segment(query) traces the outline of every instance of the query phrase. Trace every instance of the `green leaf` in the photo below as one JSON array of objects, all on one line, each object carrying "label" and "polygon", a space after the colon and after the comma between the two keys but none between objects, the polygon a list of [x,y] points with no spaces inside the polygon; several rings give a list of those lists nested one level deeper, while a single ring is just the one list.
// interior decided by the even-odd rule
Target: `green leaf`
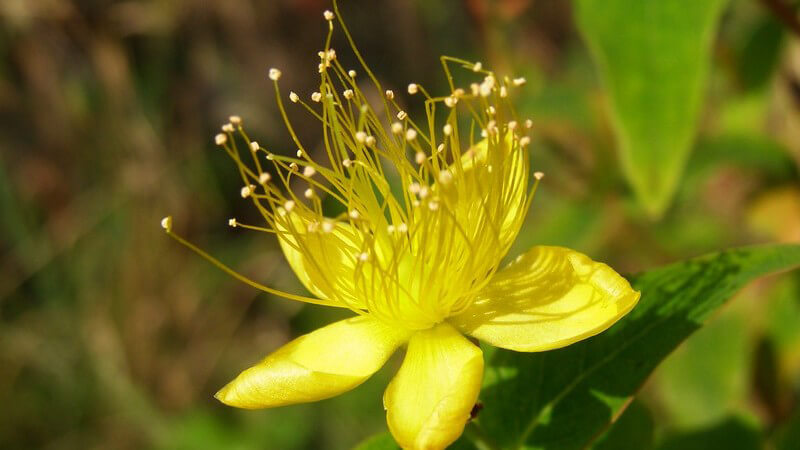
[{"label": "green leaf", "polygon": [[353,449],[355,450],[399,450],[400,447],[396,444],[392,436],[387,432],[385,433],[377,434],[365,440]]},{"label": "green leaf", "polygon": [[685,339],[703,325],[711,313],[723,304],[747,283],[761,276],[800,266],[800,245],[777,245],[731,250],[713,254],[649,271],[632,279],[633,286],[642,292],[641,300],[631,313],[607,331],[595,337],[562,349],[543,353],[519,353],[485,347],[487,366],[480,401],[485,405],[478,419],[482,437],[503,449],[528,448],[555,450],[580,449],[591,443],[620,413],[657,365]]},{"label": "green leaf", "polygon": [[592,448],[592,450],[623,450],[627,449],[648,450],[652,448],[654,440],[654,423],[653,418],[649,410],[641,402],[634,402],[627,408],[626,408],[618,420],[600,437]]},{"label": "green leaf", "polygon": [[675,191],[692,144],[709,72],[711,43],[725,0],[576,0],[576,21],[588,44],[609,96],[613,123],[618,141],[622,166],[640,202],[652,216],[659,216],[668,206]]},{"label": "green leaf", "polygon": [[730,418],[722,422],[708,428],[670,436],[656,449],[661,450],[700,450],[715,449],[738,450],[759,450],[763,448],[759,431],[743,420],[736,418]]}]

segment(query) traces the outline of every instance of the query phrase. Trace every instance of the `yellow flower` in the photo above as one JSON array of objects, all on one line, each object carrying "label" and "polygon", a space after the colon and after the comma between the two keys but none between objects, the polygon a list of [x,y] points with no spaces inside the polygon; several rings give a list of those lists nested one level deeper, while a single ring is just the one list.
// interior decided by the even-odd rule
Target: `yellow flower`
[{"label": "yellow flower", "polygon": [[[427,120],[420,126],[398,105],[399,95],[384,90],[353,47],[368,80],[380,95],[380,105],[371,105],[355,70],[345,70],[328,44],[319,54],[320,87],[308,103],[293,91],[287,98],[308,110],[323,125],[325,165],[312,159],[310,149],[301,144],[286,116],[278,84],[282,72],[270,69],[282,115],[298,149],[294,157],[272,153],[244,134],[241,118],[234,116],[215,140],[236,162],[243,180],[242,197],[249,198],[263,215],[266,225],[260,228],[231,219],[229,225],[275,233],[291,268],[314,298],[284,293],[244,278],[175,234],[169,217],[163,224],[168,233],[236,277],[267,292],[302,301],[351,309],[357,316],[327,326],[293,340],[241,374],[215,395],[223,403],[240,408],[265,408],[326,399],[356,387],[377,371],[400,346],[407,346],[404,362],[383,396],[389,430],[402,447],[412,449],[442,449],[460,437],[479,394],[484,364],[481,349],[464,335],[507,349],[529,352],[559,348],[601,332],[627,313],[640,298],[627,281],[607,266],[574,251],[557,247],[535,247],[500,269],[500,265],[518,233],[542,175],[536,171],[531,182],[528,151],[530,121],[520,122],[509,100],[509,91],[524,84],[524,79],[501,79],[478,64],[443,56],[442,61],[451,90],[446,96],[432,97],[417,83],[408,85],[408,94],[422,96]],[[452,64],[461,65],[477,79],[465,89],[456,88],[449,68]],[[340,203],[345,211],[334,217],[325,217],[321,199],[325,196]],[[330,43],[334,13],[326,12]],[[458,113],[465,113],[472,121],[465,127]],[[294,179],[301,184],[302,195],[291,188]],[[347,38],[353,43],[345,25],[340,22]],[[243,152],[236,141],[247,144]]]}]

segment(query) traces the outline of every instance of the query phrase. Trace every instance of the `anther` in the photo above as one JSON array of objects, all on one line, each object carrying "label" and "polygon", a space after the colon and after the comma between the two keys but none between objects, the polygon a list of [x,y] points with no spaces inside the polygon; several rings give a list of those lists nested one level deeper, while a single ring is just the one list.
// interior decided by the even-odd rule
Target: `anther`
[{"label": "anther", "polygon": [[231,123],[227,123],[223,125],[222,126],[221,128],[223,132],[230,133],[234,131],[234,128],[232,124]]},{"label": "anther", "polygon": [[235,228],[237,226],[237,222],[235,218],[230,218],[228,221],[228,225]]},{"label": "anther", "polygon": [[480,90],[480,86],[476,83],[471,83],[470,85],[470,89],[473,96],[475,96],[479,95]]},{"label": "anther", "polygon": [[521,77],[513,79],[513,85],[517,87],[524,85],[526,83],[526,79],[524,77]]},{"label": "anther", "polygon": [[295,92],[291,91],[289,94],[289,98],[291,102],[296,103],[299,101],[299,97]]},{"label": "anther", "polygon": [[394,92],[391,90],[387,90],[385,91],[385,95],[389,100],[394,99]]},{"label": "anther", "polygon": [[306,178],[310,178],[314,176],[316,174],[316,170],[311,166],[305,166],[304,169],[303,174]]},{"label": "anther", "polygon": [[354,209],[349,211],[349,214],[348,214],[351,219],[356,220],[360,217],[359,211]]},{"label": "anther", "polygon": [[441,184],[446,185],[450,183],[452,181],[453,177],[452,173],[448,170],[441,170],[438,179]]},{"label": "anther", "polygon": [[334,228],[334,224],[330,221],[327,220],[322,222],[322,228],[323,232],[327,233],[331,233],[332,232]]},{"label": "anther", "polygon": [[349,100],[353,98],[354,97],[354,93],[353,90],[349,89],[348,89],[343,92],[343,96],[347,99]]},{"label": "anther", "polygon": [[258,142],[256,141],[252,141],[249,145],[250,148],[252,152],[255,152],[259,150],[260,148],[260,146]]},{"label": "anther", "polygon": [[513,131],[514,130],[517,128],[517,122],[512,120],[513,121],[508,122],[508,129]]},{"label": "anther", "polygon": [[419,184],[415,182],[416,183],[411,183],[408,188],[410,193],[415,194],[419,193],[420,191],[420,186]]},{"label": "anther", "polygon": [[298,164],[295,162],[293,162],[289,164],[289,167],[292,172],[296,172],[298,169]]},{"label": "anther", "polygon": [[313,198],[315,194],[313,189],[311,188],[307,188],[304,192],[304,194],[305,198],[310,199],[312,199]]},{"label": "anther", "polygon": [[506,98],[508,94],[507,87],[505,86],[501,86],[499,94],[501,98]]},{"label": "anther", "polygon": [[397,134],[398,134],[402,133],[403,129],[403,125],[399,122],[395,122],[391,124],[391,129],[392,133]]},{"label": "anther", "polygon": [[417,84],[413,83],[410,83],[407,89],[409,94],[412,95],[416,94],[417,93],[419,88]]},{"label": "anther", "polygon": [[449,96],[444,99],[444,101],[446,106],[452,108],[457,104],[458,98],[454,96]]},{"label": "anther", "polygon": [[369,256],[367,252],[363,252],[359,254],[358,257],[360,261],[365,262],[368,260]]},{"label": "anther", "polygon": [[351,166],[352,162],[350,159],[343,159],[342,164],[345,168],[349,168]]},{"label": "anther", "polygon": [[456,88],[453,92],[453,97],[454,95],[457,99],[458,98],[462,97],[465,93],[464,89],[460,88]]},{"label": "anther", "polygon": [[387,226],[387,232],[391,234],[395,232],[395,226],[390,224],[390,225]]},{"label": "anther", "polygon": [[519,143],[521,147],[525,147],[530,144],[530,138],[527,136],[522,136],[524,137],[520,138]]},{"label": "anther", "polygon": [[288,200],[284,203],[284,207],[287,212],[291,212],[294,208],[295,206],[295,202],[292,200]]},{"label": "anther", "polygon": [[437,201],[431,200],[433,201],[428,202],[428,206],[431,211],[435,211],[438,210],[439,206],[439,202]]},{"label": "anther", "polygon": [[162,219],[160,223],[162,228],[168,232],[172,231],[172,218],[171,216],[167,216],[163,218]]},{"label": "anther", "polygon": [[480,84],[479,89],[479,94],[484,97],[488,97],[491,93],[494,87],[495,83],[495,78],[491,75],[489,75],[484,78],[484,81]]},{"label": "anther", "polygon": [[227,141],[227,136],[224,134],[220,133],[215,136],[215,144],[220,146],[224,145]]},{"label": "anther", "polygon": [[355,137],[356,141],[360,143],[364,143],[365,142],[367,137],[366,133],[362,131],[359,131],[355,133]]},{"label": "anther", "polygon": [[320,102],[320,101],[322,97],[321,93],[317,92],[313,92],[311,96],[312,101],[316,102]]},{"label": "anther", "polygon": [[496,114],[496,110],[494,106],[489,106],[486,111],[488,115],[493,116]]},{"label": "anther", "polygon": [[411,128],[409,128],[406,132],[406,140],[410,142],[411,141],[415,140],[417,136],[417,133],[415,129]]},{"label": "anther", "polygon": [[367,136],[365,141],[367,146],[371,147],[375,145],[376,141],[375,137],[371,136]]},{"label": "anther", "polygon": [[266,159],[270,161],[274,160],[274,157],[272,153],[267,153],[266,158]]},{"label": "anther", "polygon": [[444,143],[440,143],[437,147],[437,153],[440,153],[444,151]]},{"label": "anther", "polygon": [[348,75],[352,78],[355,78],[357,74],[356,71],[351,69],[351,70],[348,71]]},{"label": "anther", "polygon": [[472,69],[474,72],[478,72],[482,70],[482,64],[481,62],[477,62],[473,65]]},{"label": "anther", "polygon": [[329,10],[325,10],[323,13],[324,20],[331,21],[334,19],[334,13]]},{"label": "anther", "polygon": [[449,124],[445,124],[443,128],[443,132],[446,136],[450,136],[452,133],[453,129],[452,125],[448,123]]},{"label": "anther", "polygon": [[429,194],[430,192],[428,187],[426,186],[421,186],[419,192],[419,197],[422,199],[426,198]]},{"label": "anther", "polygon": [[265,172],[264,172],[259,175],[259,183],[263,185],[264,184],[268,183],[271,179],[271,175],[269,173]]},{"label": "anther", "polygon": [[296,156],[299,158],[301,158],[303,157],[303,153],[302,149],[298,149],[296,152]]},{"label": "anther", "polygon": [[240,194],[242,198],[246,198],[250,196],[253,192],[254,190],[254,186],[252,185],[241,187]]},{"label": "anther", "polygon": [[404,233],[408,231],[408,228],[406,224],[404,223],[400,223],[397,227],[397,231],[401,233]]},{"label": "anther", "polygon": [[234,125],[236,126],[240,126],[242,122],[242,120],[240,116],[236,115],[233,115],[229,117],[229,122]]},{"label": "anther", "polygon": [[407,113],[405,111],[401,110],[396,115],[399,120],[403,120],[407,117]]},{"label": "anther", "polygon": [[532,120],[531,119],[527,119],[525,122],[525,127],[529,129],[532,128],[533,124]]},{"label": "anther", "polygon": [[276,81],[280,79],[281,75],[281,71],[275,68],[270,68],[269,71],[269,78],[274,81]]},{"label": "anther", "polygon": [[[421,152],[417,152],[415,156],[415,160],[418,165],[422,165],[425,161],[427,159],[425,153],[420,151]],[[409,131],[414,131],[410,129]]]},{"label": "anther", "polygon": [[544,177],[544,173],[539,171],[535,172],[534,171],[533,175],[536,180],[540,180]]}]

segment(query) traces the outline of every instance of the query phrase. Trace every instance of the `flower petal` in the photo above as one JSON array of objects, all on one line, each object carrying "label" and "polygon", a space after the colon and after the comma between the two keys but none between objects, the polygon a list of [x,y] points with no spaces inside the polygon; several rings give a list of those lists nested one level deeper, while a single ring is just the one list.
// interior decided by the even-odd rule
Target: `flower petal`
[{"label": "flower petal", "polygon": [[384,393],[384,405],[387,410],[387,420],[390,431],[400,446],[406,449],[442,449],[457,439],[463,431],[479,393],[483,371],[483,359],[481,350],[448,324],[442,323],[433,328],[415,333],[409,341],[408,350],[401,368]]},{"label": "flower petal", "polygon": [[323,224],[313,224],[314,230],[308,231],[311,222],[294,213],[289,213],[282,216],[282,220],[276,221],[276,227],[279,231],[278,240],[286,258],[294,272],[306,288],[319,298],[338,301],[355,309],[363,307],[363,301],[358,294],[354,282],[358,255],[362,250],[363,237],[360,231],[346,223],[340,222],[330,223],[331,229],[327,231],[323,230]]},{"label": "flower petal", "polygon": [[536,246],[497,273],[470,307],[449,321],[468,334],[496,346],[518,351],[542,351],[562,347],[604,331],[633,308],[640,297],[640,292],[634,291],[626,280],[605,264],[595,262],[581,253],[562,247]]},{"label": "flower petal", "polygon": [[216,398],[227,405],[249,409],[273,407],[319,400],[335,396],[359,385],[380,368],[391,355],[408,337],[408,332],[390,327],[370,317],[359,316],[350,319],[339,321],[293,340],[254,366],[246,370],[216,394]]}]

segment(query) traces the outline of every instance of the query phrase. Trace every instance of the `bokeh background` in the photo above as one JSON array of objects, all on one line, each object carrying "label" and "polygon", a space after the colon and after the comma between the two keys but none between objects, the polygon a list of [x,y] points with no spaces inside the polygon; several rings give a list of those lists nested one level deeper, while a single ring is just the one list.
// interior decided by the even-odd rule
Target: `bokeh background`
[{"label": "bokeh background", "polygon": [[[343,312],[276,299],[236,282],[164,235],[158,220],[170,213],[179,232],[252,278],[288,290],[303,291],[270,236],[227,227],[229,216],[256,223],[257,213],[240,197],[236,169],[213,144],[212,137],[230,114],[242,115],[250,135],[270,148],[294,152],[277,112],[267,67],[281,67],[283,88],[307,95],[315,89],[317,56],[327,29],[320,13],[331,6],[327,0],[126,0],[1,0],[0,5],[0,449],[344,449],[385,428],[380,395],[398,364],[396,359],[356,391],[323,402],[268,411],[238,411],[214,401],[212,394],[241,370],[291,338],[341,317]],[[526,76],[529,84],[514,98],[521,112],[534,120],[533,164],[547,174],[513,253],[535,244],[567,245],[630,273],[722,248],[753,243],[800,241],[800,28],[791,26],[794,4],[786,2],[790,16],[775,15],[772,1],[734,0],[726,7],[715,41],[710,79],[693,151],[674,203],[661,219],[652,220],[635,200],[619,166],[604,90],[585,44],[575,26],[570,2],[557,0],[342,1],[342,10],[367,61],[385,84],[401,93],[410,80],[442,93],[445,85],[437,59],[442,54],[483,61],[501,73]],[[763,280],[749,287],[665,362],[646,385],[635,407],[680,449],[680,439],[711,431],[737,430],[737,439],[757,439],[755,431],[790,433],[800,385],[800,277],[795,273]],[[299,111],[290,113],[305,142],[319,148],[319,126]]]}]

